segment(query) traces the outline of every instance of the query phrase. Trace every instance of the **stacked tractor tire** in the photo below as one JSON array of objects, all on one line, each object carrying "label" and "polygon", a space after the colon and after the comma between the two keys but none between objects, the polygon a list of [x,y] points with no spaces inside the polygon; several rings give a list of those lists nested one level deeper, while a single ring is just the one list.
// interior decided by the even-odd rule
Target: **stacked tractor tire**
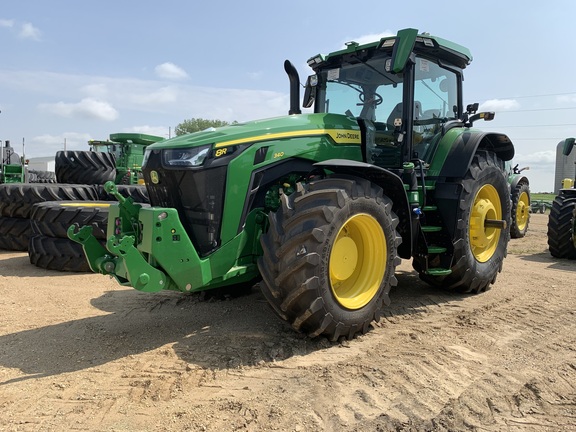
[{"label": "stacked tractor tire", "polygon": [[[113,156],[109,154],[96,152],[69,151],[56,153],[56,175],[54,180],[45,182],[0,184],[0,249],[12,251],[28,251],[30,262],[38,267],[51,270],[78,272],[86,272],[90,270],[81,246],[67,238],[67,229],[74,224],[92,226],[94,234],[104,245],[106,234],[109,205],[118,201],[104,190],[103,183],[114,179],[116,175]],[[148,203],[148,196],[145,186],[137,185],[119,185],[118,189],[121,194],[139,203]],[[49,174],[42,177],[49,179]]]}]

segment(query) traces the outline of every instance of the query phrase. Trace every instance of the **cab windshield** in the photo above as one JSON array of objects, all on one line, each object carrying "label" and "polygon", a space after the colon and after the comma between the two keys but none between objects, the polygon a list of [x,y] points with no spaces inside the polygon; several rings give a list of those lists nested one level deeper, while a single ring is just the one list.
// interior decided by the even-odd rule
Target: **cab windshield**
[{"label": "cab windshield", "polygon": [[[394,120],[402,116],[403,75],[385,72],[385,64],[390,55],[383,53],[380,57],[369,60],[322,71],[319,77],[320,83],[325,83],[325,87],[319,92],[317,112],[338,113],[371,121],[381,123],[391,130],[394,126]],[[458,104],[458,89],[456,73],[440,66],[431,60],[416,56],[414,98],[414,121],[436,118],[446,120],[456,117],[455,108]]]}]

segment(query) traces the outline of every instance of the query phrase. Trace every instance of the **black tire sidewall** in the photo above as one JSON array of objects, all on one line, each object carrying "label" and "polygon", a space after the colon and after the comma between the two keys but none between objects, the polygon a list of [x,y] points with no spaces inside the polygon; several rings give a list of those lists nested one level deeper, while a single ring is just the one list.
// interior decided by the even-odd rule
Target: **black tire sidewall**
[{"label": "black tire sidewall", "polygon": [[574,225],[573,221],[574,215],[573,213],[576,208],[576,194],[570,195],[561,195],[555,197],[548,219],[548,231],[547,231],[549,250],[552,256],[557,258],[576,259],[576,249],[574,246],[573,236],[576,235],[572,230]]},{"label": "black tire sidewall", "polygon": [[467,197],[463,199],[467,202],[462,219],[466,221],[465,235],[464,239],[466,246],[465,250],[470,269],[476,278],[482,281],[492,281],[501,270],[503,261],[507,254],[508,234],[508,230],[501,230],[497,246],[492,256],[485,262],[481,262],[477,260],[473,253],[470,241],[470,217],[473,203],[476,196],[482,187],[489,184],[493,186],[498,193],[503,217],[509,226],[511,216],[509,195],[508,194],[508,184],[500,169],[494,166],[489,166],[482,170],[480,174],[475,180],[470,183],[475,186]]},{"label": "black tire sidewall", "polygon": [[472,250],[470,239],[470,217],[474,201],[481,188],[486,185],[492,185],[499,195],[503,221],[510,227],[511,211],[511,204],[509,186],[499,159],[492,152],[479,151],[475,156],[466,176],[462,181],[462,191],[457,212],[457,224],[454,236],[454,255],[451,269],[452,273],[441,280],[441,286],[446,289],[461,292],[478,293],[489,289],[491,284],[495,282],[497,274],[502,270],[503,262],[507,254],[507,247],[510,236],[508,228],[501,231],[495,251],[486,262],[481,262],[476,259]]}]

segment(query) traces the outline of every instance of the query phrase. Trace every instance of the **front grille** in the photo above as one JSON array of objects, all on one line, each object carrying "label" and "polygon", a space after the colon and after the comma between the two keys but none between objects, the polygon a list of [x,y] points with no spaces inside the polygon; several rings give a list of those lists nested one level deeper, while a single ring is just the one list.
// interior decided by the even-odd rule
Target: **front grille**
[{"label": "front grille", "polygon": [[[212,168],[193,168],[179,167],[175,169],[167,169],[161,166],[160,151],[152,151],[143,170],[150,200],[152,206],[175,208],[187,233],[200,256],[205,256],[219,247],[220,243],[220,233],[222,217],[226,176],[226,165]],[[156,171],[158,183],[152,183],[151,171]]]}]

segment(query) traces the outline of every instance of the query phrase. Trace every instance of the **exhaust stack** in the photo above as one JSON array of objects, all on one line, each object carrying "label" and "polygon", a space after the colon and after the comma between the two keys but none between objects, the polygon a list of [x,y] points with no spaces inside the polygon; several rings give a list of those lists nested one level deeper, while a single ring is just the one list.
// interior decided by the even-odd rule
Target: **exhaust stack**
[{"label": "exhaust stack", "polygon": [[300,95],[300,85],[298,72],[294,66],[289,60],[285,60],[284,64],[284,68],[289,77],[290,83],[290,104],[289,115],[297,114],[301,114],[301,111],[299,103]]}]

